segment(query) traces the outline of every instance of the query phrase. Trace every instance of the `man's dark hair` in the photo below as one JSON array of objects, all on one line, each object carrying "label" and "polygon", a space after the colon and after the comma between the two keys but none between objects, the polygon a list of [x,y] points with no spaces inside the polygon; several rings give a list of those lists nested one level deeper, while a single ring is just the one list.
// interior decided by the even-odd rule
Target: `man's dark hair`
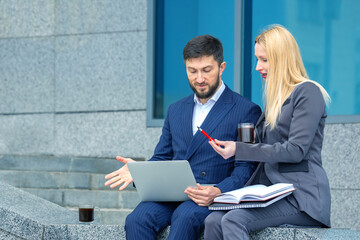
[{"label": "man's dark hair", "polygon": [[223,61],[223,50],[222,43],[216,38],[212,36],[208,35],[201,35],[192,39],[188,42],[184,48],[183,53],[183,55],[184,61],[188,60],[192,58],[199,58],[205,56],[213,56],[214,58],[217,62],[219,66]]}]

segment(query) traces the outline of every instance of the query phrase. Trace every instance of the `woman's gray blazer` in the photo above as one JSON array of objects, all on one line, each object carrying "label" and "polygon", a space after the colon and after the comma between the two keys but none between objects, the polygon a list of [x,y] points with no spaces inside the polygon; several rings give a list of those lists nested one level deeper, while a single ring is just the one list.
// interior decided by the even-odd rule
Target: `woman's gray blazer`
[{"label": "woman's gray blazer", "polygon": [[249,144],[237,142],[235,160],[255,161],[260,162],[252,177],[248,181],[247,185],[258,183],[256,179],[260,175],[265,173],[272,184],[279,183],[293,183],[296,189],[291,197],[288,198],[292,204],[326,226],[330,228],[330,207],[331,199],[328,178],[322,166],[321,152],[323,140],[323,131],[325,123],[326,113],[324,100],[319,88],[314,84],[310,82],[305,82],[295,87],[289,98],[285,102],[282,107],[275,129],[271,130],[269,126],[265,126],[265,121],[264,114],[260,117],[256,126],[257,139],[259,143],[253,144]]}]

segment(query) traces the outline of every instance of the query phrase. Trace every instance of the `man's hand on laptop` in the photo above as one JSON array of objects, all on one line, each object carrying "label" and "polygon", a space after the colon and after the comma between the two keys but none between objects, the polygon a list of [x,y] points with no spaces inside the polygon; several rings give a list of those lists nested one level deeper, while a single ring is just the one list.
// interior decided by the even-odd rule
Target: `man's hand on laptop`
[{"label": "man's hand on laptop", "polygon": [[200,206],[208,206],[212,203],[214,199],[217,195],[221,194],[221,190],[219,188],[212,186],[202,186],[199,184],[197,184],[197,186],[199,188],[189,187],[185,190],[185,192],[189,197],[192,200],[197,204]]},{"label": "man's hand on laptop", "polygon": [[122,190],[126,188],[129,184],[133,182],[130,172],[127,165],[128,162],[134,162],[136,161],[130,158],[125,158],[118,156],[115,158],[119,161],[124,163],[125,165],[119,169],[113,172],[106,175],[105,178],[106,179],[111,179],[105,182],[105,186],[111,185],[110,186],[110,188],[113,188],[123,184],[119,189],[120,190]]}]

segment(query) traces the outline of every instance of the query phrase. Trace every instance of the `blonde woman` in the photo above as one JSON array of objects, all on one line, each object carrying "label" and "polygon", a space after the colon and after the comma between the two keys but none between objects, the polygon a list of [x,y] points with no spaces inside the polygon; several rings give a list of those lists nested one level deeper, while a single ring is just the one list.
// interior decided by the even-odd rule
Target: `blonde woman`
[{"label": "blonde woman", "polygon": [[258,167],[246,185],[260,184],[269,185],[277,183],[292,183],[296,189],[291,195],[265,208],[239,209],[228,211],[215,211],[206,218],[205,225],[205,239],[249,239],[249,233],[271,226],[292,225],[318,227],[330,227],[330,190],[327,176],[322,166],[321,153],[326,114],[325,105],[330,102],[330,97],[321,85],[309,79],[305,70],[296,40],[288,30],[281,26],[273,26],[255,38],[255,54],[257,61],[256,69],[261,75],[265,83],[264,93],[265,109],[255,128],[258,143],[252,144],[237,142],[216,140],[217,146],[214,142],[209,142],[215,151],[226,159],[235,155],[235,159],[239,161],[252,161],[259,162]]}]

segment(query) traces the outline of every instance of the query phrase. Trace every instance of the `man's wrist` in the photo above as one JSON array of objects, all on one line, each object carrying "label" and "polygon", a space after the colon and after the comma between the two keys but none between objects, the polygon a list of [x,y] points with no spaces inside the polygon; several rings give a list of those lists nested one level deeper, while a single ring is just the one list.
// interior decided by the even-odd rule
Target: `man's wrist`
[{"label": "man's wrist", "polygon": [[222,193],[221,189],[216,186],[213,187],[216,189],[217,192],[218,190],[218,194],[221,194]]}]

